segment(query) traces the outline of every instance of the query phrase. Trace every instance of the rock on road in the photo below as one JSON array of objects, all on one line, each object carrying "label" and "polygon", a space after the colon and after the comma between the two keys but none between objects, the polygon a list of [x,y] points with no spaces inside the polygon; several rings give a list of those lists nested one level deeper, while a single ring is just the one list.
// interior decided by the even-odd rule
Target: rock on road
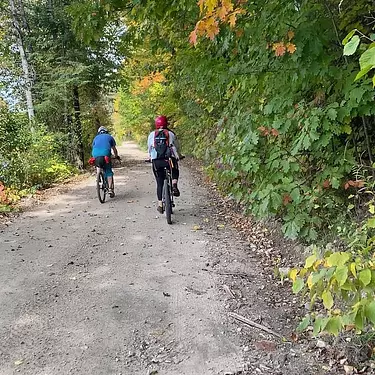
[{"label": "rock on road", "polygon": [[182,166],[181,197],[177,198],[173,225],[168,225],[164,216],[157,213],[155,206],[155,185],[149,164],[144,163],[145,155],[133,143],[125,143],[119,150],[123,162],[122,167],[115,170],[116,197],[101,205],[96,197],[94,176],[76,185],[66,193],[51,198],[39,207],[23,214],[7,227],[0,229],[0,375],[22,374],[43,375],[71,374],[80,375],[138,374],[201,375],[235,373],[241,365],[241,348],[223,332],[223,308],[215,287],[215,276],[205,269],[207,247],[209,240],[199,231],[192,230],[199,220],[201,187],[196,187],[187,169]]}]

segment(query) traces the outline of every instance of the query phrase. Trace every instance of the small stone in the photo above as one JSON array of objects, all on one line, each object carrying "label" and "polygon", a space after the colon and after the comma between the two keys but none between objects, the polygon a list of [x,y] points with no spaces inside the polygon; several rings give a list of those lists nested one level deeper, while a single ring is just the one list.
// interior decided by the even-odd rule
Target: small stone
[{"label": "small stone", "polygon": [[318,340],[316,344],[316,347],[319,348],[326,348],[327,344],[323,341],[322,340]]}]

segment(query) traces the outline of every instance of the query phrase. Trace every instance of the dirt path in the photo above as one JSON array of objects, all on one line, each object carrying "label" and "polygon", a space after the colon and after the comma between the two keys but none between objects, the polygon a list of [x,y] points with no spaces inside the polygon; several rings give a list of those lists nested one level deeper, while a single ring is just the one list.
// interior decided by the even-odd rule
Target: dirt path
[{"label": "dirt path", "polygon": [[[259,270],[256,259],[243,251],[249,246],[239,239],[233,231],[214,220],[210,204],[203,187],[196,186],[187,169],[182,166],[181,195],[178,199],[172,227],[155,210],[155,188],[149,165],[144,163],[145,154],[129,142],[119,149],[125,166],[116,170],[116,198],[101,205],[96,198],[94,177],[81,183],[65,194],[51,198],[42,207],[24,214],[8,227],[0,230],[0,375],[20,374],[45,375],[65,374],[106,375],[113,374],[134,375],[143,374],[193,375],[263,373],[288,374],[318,374],[314,362],[300,345],[293,349],[290,343],[281,345],[281,341],[272,336],[253,329],[249,331],[228,318],[228,309],[241,314],[245,305],[251,318],[263,317],[263,323],[283,334],[295,324],[283,325],[284,320],[277,322],[278,314],[272,314],[265,295],[259,296],[270,278]],[[285,314],[285,305],[279,315]]]}]

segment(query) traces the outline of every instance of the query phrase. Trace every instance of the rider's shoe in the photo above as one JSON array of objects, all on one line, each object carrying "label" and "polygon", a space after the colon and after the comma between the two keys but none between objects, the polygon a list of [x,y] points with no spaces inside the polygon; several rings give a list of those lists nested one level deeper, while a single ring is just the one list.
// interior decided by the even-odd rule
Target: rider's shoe
[{"label": "rider's shoe", "polygon": [[109,189],[109,196],[110,198],[114,198],[115,196],[114,190],[113,189]]},{"label": "rider's shoe", "polygon": [[177,186],[177,184],[173,184],[172,188],[173,196],[178,197],[180,196],[180,192]]},{"label": "rider's shoe", "polygon": [[162,214],[163,214],[163,207],[161,206],[157,206],[157,211]]}]

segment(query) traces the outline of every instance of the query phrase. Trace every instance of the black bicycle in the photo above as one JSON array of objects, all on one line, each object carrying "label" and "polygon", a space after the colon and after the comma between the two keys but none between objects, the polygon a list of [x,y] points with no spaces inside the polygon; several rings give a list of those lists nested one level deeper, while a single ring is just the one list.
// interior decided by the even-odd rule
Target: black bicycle
[{"label": "black bicycle", "polygon": [[[163,214],[165,211],[167,222],[168,224],[172,224],[172,220],[173,208],[175,207],[173,191],[172,182],[172,169],[174,161],[171,157],[167,161],[169,165],[164,167],[165,175],[162,192],[162,206]],[[151,159],[146,159],[145,162],[152,163]],[[181,160],[185,158],[185,156],[182,156],[178,159]]]},{"label": "black bicycle", "polygon": [[169,165],[169,166],[164,168],[165,172],[165,177],[163,185],[162,196],[162,202],[163,212],[165,212],[167,221],[168,224],[172,224],[172,221],[173,207],[175,207],[173,196],[172,185],[172,173],[171,173],[173,165],[173,161],[170,157],[168,161]]},{"label": "black bicycle", "polygon": [[106,196],[109,191],[108,180],[106,176],[105,175],[103,168],[97,168],[96,183],[97,195],[100,202],[100,203],[104,203],[106,199]]},{"label": "black bicycle", "polygon": [[[107,177],[105,176],[104,167],[104,163],[108,163],[112,160],[118,160],[121,164],[121,159],[118,157],[117,159],[115,158],[108,159],[107,162],[103,156],[103,161],[101,161],[95,165],[95,157],[94,159],[94,164],[96,168],[96,185],[97,195],[100,202],[100,203],[104,203],[106,199],[106,197],[110,190],[110,186],[109,186]],[[110,197],[114,198],[114,193],[111,197],[111,194]]]}]

